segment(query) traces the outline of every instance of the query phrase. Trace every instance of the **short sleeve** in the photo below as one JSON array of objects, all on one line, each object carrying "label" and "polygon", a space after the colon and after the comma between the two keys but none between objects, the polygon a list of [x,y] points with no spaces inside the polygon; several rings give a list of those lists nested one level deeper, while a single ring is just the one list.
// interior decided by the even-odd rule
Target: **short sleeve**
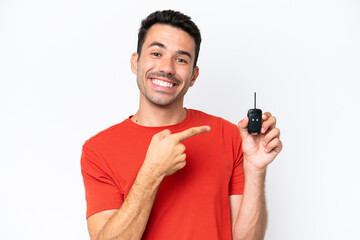
[{"label": "short sleeve", "polygon": [[87,205],[86,218],[96,213],[107,210],[114,209],[119,209],[124,201],[120,190],[113,180],[111,172],[108,167],[105,161],[100,157],[84,145],[82,150],[81,161],[81,173],[82,173],[85,190],[85,194]]},{"label": "short sleeve", "polygon": [[229,188],[229,194],[232,195],[241,195],[243,194],[245,178],[244,179],[243,160],[243,154],[241,144],[241,139],[239,131],[237,127],[236,128],[235,133],[233,139],[233,145],[234,161],[232,177],[231,178]]}]

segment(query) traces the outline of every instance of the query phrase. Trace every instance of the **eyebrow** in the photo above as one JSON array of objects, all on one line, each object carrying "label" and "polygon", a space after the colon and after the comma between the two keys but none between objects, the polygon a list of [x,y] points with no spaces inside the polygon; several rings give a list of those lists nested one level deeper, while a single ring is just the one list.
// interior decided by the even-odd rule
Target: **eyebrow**
[{"label": "eyebrow", "polygon": [[[157,41],[153,42],[147,47],[149,48],[153,46],[157,46],[161,48],[166,49],[166,46],[163,44],[159,42],[155,42]],[[181,55],[185,55],[189,57],[191,60],[192,58],[191,54],[187,51],[182,50],[178,50],[177,53]]]}]

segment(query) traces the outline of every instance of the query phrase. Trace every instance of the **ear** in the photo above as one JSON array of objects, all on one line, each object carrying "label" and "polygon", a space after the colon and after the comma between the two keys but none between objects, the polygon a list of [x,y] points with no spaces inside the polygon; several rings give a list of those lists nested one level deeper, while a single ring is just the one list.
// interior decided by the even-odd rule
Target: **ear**
[{"label": "ear", "polygon": [[194,84],[199,74],[199,68],[200,67],[196,66],[193,71],[192,78],[190,82],[190,86],[191,88]]},{"label": "ear", "polygon": [[134,74],[137,74],[137,69],[138,57],[138,53],[136,52],[134,52],[131,57],[131,69]]}]

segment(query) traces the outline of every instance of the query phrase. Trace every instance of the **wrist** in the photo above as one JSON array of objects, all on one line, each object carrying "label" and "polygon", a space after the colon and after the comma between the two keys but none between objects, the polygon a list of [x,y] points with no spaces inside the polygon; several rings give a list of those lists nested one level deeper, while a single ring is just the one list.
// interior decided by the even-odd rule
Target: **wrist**
[{"label": "wrist", "polygon": [[166,175],[156,174],[156,171],[155,171],[150,168],[148,168],[143,165],[139,170],[137,178],[145,185],[155,186],[159,186],[163,180],[165,176]]},{"label": "wrist", "polygon": [[243,164],[244,169],[245,179],[247,182],[251,182],[260,184],[264,184],[266,176],[266,167],[264,168],[258,168],[250,163],[249,163],[246,161],[244,161],[244,166]]}]

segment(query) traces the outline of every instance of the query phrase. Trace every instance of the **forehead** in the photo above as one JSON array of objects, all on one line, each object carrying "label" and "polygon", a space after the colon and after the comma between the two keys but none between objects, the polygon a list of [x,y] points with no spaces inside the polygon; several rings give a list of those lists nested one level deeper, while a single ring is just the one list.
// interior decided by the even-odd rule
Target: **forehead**
[{"label": "forehead", "polygon": [[194,57],[195,51],[195,41],[193,37],[189,34],[181,29],[170,25],[164,24],[154,24],[148,31],[142,48],[146,48],[154,42],[158,42],[164,44],[167,49],[176,51],[180,50],[189,51]]}]

